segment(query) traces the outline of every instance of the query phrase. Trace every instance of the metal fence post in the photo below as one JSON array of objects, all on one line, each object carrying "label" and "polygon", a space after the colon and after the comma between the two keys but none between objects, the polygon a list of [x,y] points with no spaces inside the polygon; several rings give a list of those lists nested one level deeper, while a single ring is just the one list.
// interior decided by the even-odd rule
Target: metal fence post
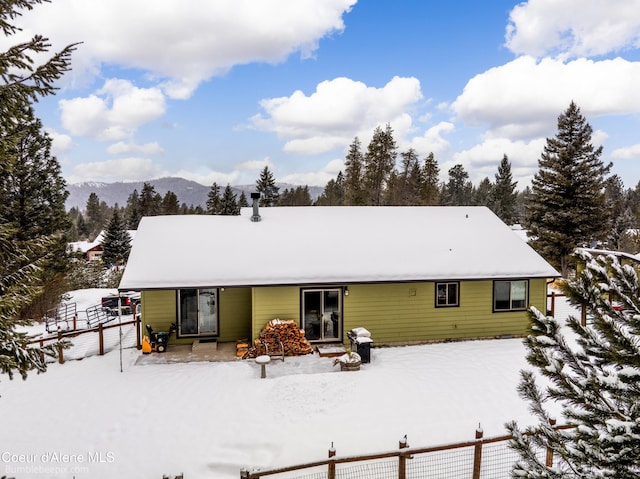
[{"label": "metal fence post", "polygon": [[473,479],[480,479],[481,466],[482,458],[482,445],[483,431],[480,426],[476,429],[475,434],[476,444],[474,450]]},{"label": "metal fence post", "polygon": [[[334,460],[330,460],[328,464],[328,479],[335,479],[336,477],[336,465]],[[336,451],[332,442],[330,448],[328,452],[328,456],[330,459],[336,455]]]}]

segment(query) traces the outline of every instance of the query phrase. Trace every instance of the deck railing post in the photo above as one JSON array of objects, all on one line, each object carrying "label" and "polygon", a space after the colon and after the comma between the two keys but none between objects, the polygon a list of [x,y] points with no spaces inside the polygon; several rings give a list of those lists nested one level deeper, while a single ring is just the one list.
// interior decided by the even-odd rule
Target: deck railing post
[{"label": "deck railing post", "polygon": [[100,356],[104,355],[104,341],[103,328],[103,324],[99,323],[98,327],[99,341],[99,354]]},{"label": "deck railing post", "polygon": [[[328,479],[335,479],[336,477],[336,465],[334,460],[330,460],[328,463]],[[328,451],[328,455],[329,459],[333,458],[336,454],[336,450],[334,446],[332,441],[330,449]]]},{"label": "deck railing post", "polygon": [[[59,344],[57,350],[58,348],[58,360],[59,364],[64,364],[63,347]],[[59,342],[61,342],[62,338],[62,332],[59,328],[57,334],[58,343]]]},{"label": "deck railing post", "polygon": [[555,317],[555,301],[556,295],[555,291],[552,291],[551,294],[551,304],[550,313],[551,317]]},{"label": "deck railing post", "polygon": [[[553,451],[550,446],[550,442],[548,442],[546,452],[546,456],[545,465],[549,468],[553,466]],[[556,419],[550,417],[549,422],[552,428],[556,423]]]},{"label": "deck railing post", "polygon": [[482,445],[483,431],[480,426],[476,429],[475,434],[476,444],[474,450],[473,479],[480,479],[480,475],[482,458]]},{"label": "deck railing post", "polygon": [[139,351],[142,347],[141,338],[141,317],[137,314],[135,318],[135,322],[134,326],[136,330],[136,346]]},{"label": "deck railing post", "polygon": [[399,448],[401,451],[400,453],[398,457],[398,479],[406,479],[406,464],[407,456],[402,450],[409,447],[406,434],[399,442]]}]

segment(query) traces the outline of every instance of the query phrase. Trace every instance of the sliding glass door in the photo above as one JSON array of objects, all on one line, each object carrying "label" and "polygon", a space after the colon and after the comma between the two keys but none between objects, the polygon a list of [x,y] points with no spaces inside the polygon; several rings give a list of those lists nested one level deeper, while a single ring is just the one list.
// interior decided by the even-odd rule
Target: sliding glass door
[{"label": "sliding glass door", "polygon": [[342,291],[339,287],[334,289],[307,289],[302,291],[302,327],[305,331],[306,338],[311,341],[337,341],[341,340],[342,334]]},{"label": "sliding glass door", "polygon": [[183,289],[178,291],[178,305],[179,309],[178,314],[178,330],[180,336],[212,336],[217,334],[218,323],[217,310],[217,290],[213,288],[207,288],[203,289]]}]

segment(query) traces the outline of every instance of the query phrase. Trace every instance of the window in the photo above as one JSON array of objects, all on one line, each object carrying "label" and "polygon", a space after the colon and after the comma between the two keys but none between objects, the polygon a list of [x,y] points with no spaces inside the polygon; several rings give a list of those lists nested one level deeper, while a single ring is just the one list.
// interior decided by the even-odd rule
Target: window
[{"label": "window", "polygon": [[506,311],[523,310],[527,308],[528,286],[528,280],[519,280],[515,281],[494,281],[494,311]]},{"label": "window", "polygon": [[446,283],[436,283],[436,307],[444,307],[459,306],[459,282],[448,282]]},{"label": "window", "polygon": [[217,308],[217,290],[213,288],[205,289],[184,289],[178,290],[178,336],[211,336],[217,334],[218,321]]}]

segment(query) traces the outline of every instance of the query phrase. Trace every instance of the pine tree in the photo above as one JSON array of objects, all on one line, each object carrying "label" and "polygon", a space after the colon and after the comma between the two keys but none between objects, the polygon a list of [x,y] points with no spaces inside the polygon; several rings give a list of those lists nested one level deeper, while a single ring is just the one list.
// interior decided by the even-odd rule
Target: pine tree
[{"label": "pine tree", "polygon": [[137,189],[134,189],[132,193],[129,196],[125,208],[125,220],[128,229],[137,230],[140,221],[142,217],[140,210],[140,202],[139,195]]},{"label": "pine tree", "polygon": [[141,217],[146,216],[158,216],[161,212],[162,197],[155,191],[155,188],[152,184],[145,182],[141,191],[139,199],[139,213]]},{"label": "pine tree", "polygon": [[236,196],[233,192],[230,184],[227,184],[222,197],[220,201],[219,210],[219,215],[240,215],[240,208],[237,203]]},{"label": "pine tree", "polygon": [[367,204],[367,198],[364,186],[364,157],[361,150],[361,143],[358,137],[355,137],[349,148],[345,161],[344,192],[345,197],[344,204],[351,206],[362,206]]},{"label": "pine tree", "polygon": [[216,182],[213,183],[207,195],[206,210],[207,214],[214,215],[219,214],[220,210],[220,204],[221,200],[220,195],[220,189]]},{"label": "pine tree", "polygon": [[473,188],[472,184],[469,180],[469,175],[461,164],[457,164],[448,171],[449,178],[447,183],[444,188],[443,195],[443,204],[450,206],[461,206],[470,205],[472,202],[472,192]]},{"label": "pine tree", "polygon": [[[533,308],[530,313],[532,323],[531,332],[525,340],[528,361],[546,380],[542,389],[532,371],[522,371],[518,392],[528,403],[539,424],[521,430],[514,421],[506,426],[514,438],[511,445],[521,457],[514,467],[512,477],[535,478],[603,478],[628,479],[640,477],[640,288],[637,271],[631,265],[621,265],[613,256],[592,258],[588,253],[581,253],[580,258],[585,266],[574,281],[567,281],[564,291],[576,306],[586,305],[587,325],[583,327],[579,318],[570,317],[565,325]],[[561,405],[562,418],[557,422],[574,427],[561,430],[550,427],[550,420],[555,419],[548,409],[551,402]],[[544,456],[535,452],[550,448],[555,455],[553,468],[546,467]],[[623,309],[614,308],[612,300],[619,301]]]},{"label": "pine tree", "polygon": [[398,191],[396,194],[397,200],[397,204],[406,206],[411,205],[418,205],[421,201],[421,191],[423,183],[422,172],[418,155],[413,148],[401,153],[401,169],[399,173],[397,187]]},{"label": "pine tree", "polygon": [[176,194],[171,191],[167,191],[161,202],[161,211],[163,215],[175,215],[179,214],[180,207],[178,199]]},{"label": "pine tree", "polygon": [[393,137],[393,130],[388,123],[384,131],[378,126],[374,131],[372,139],[368,146],[364,159],[364,173],[363,178],[366,191],[369,198],[369,205],[378,206],[383,204],[384,193],[390,174],[394,170],[397,154],[397,148],[396,143]]},{"label": "pine tree", "polygon": [[343,206],[345,201],[344,178],[341,170],[335,179],[330,180],[325,187],[323,192],[316,201],[316,206]]},{"label": "pine tree", "polygon": [[570,106],[558,119],[558,132],[556,137],[548,139],[539,163],[539,169],[532,181],[532,192],[525,207],[525,226],[533,239],[531,243],[533,247],[566,277],[572,269],[570,257],[577,246],[587,245],[593,241],[604,239],[607,230],[609,214],[605,202],[604,188],[606,176],[611,168],[611,164],[606,165],[601,161],[602,147],[594,148],[591,142],[592,129],[573,101]]},{"label": "pine tree", "polygon": [[[55,347],[25,347],[28,340],[27,333],[17,331],[16,327],[28,325],[29,321],[20,319],[21,312],[32,304],[33,300],[42,293],[43,287],[41,272],[51,261],[60,239],[51,234],[38,234],[19,242],[14,239],[24,235],[15,224],[7,221],[4,217],[0,217],[0,372],[8,375],[10,379],[17,373],[24,379],[31,370],[42,371],[46,370],[45,356],[55,356]],[[41,97],[53,94],[56,89],[53,84],[70,68],[70,57],[76,45],[69,45],[42,63],[35,62],[47,54],[50,46],[48,39],[36,34],[31,40],[15,45],[0,54],[0,146],[0,175],[3,179],[11,175],[20,162],[15,153],[20,151],[21,131],[13,127],[23,125],[27,128],[33,121],[31,105]],[[0,13],[0,25],[5,37],[13,35],[20,29],[11,23],[25,9],[30,9],[39,4],[41,0],[10,0],[3,3]]]},{"label": "pine tree", "polygon": [[261,170],[260,176],[256,183],[256,190],[260,195],[260,206],[267,207],[277,206],[279,199],[279,189],[276,185],[275,179],[272,173],[266,165],[262,171]]},{"label": "pine tree", "polygon": [[440,168],[432,152],[425,159],[423,164],[422,173],[421,204],[429,206],[440,205],[440,185],[439,178]]},{"label": "pine tree", "polygon": [[85,209],[86,215],[86,223],[89,231],[89,235],[92,239],[96,237],[104,227],[106,222],[105,209],[103,203],[95,192],[91,192],[87,200]]},{"label": "pine tree", "polygon": [[493,188],[494,187],[488,177],[484,177],[481,181],[477,187],[472,187],[472,204],[479,206],[488,206],[490,202],[490,199]]},{"label": "pine tree", "polygon": [[246,197],[246,195],[244,191],[242,191],[240,197],[238,201],[238,204],[240,208],[248,207],[249,206],[248,201]]},{"label": "pine tree", "polygon": [[504,154],[495,177],[495,182],[489,200],[489,206],[496,215],[506,224],[511,225],[517,222],[516,204],[517,200],[517,193],[515,189],[518,181],[513,181],[511,170],[511,166],[509,162],[506,154]]},{"label": "pine tree", "polygon": [[126,225],[122,217],[116,204],[114,208],[112,216],[106,229],[104,235],[102,242],[103,251],[102,258],[103,263],[107,265],[114,265],[117,271],[126,262],[131,248],[131,238],[127,230]]}]

